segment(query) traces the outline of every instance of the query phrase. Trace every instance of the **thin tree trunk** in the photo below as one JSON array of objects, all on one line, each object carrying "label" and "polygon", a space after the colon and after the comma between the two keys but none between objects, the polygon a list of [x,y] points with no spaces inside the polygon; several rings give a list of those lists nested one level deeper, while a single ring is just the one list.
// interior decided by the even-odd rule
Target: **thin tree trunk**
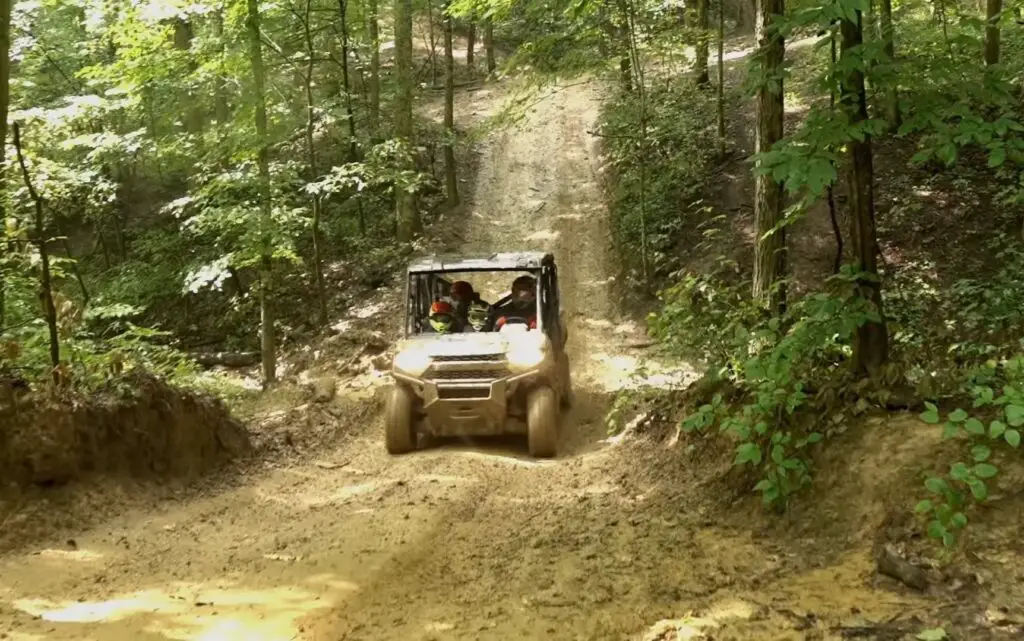
[{"label": "thin tree trunk", "polygon": [[[5,230],[7,213],[4,205],[5,201],[4,196],[6,189],[5,151],[6,147],[7,123],[9,107],[9,90],[10,62],[9,58],[10,42],[11,5],[13,0],[0,0],[0,233]],[[5,328],[6,298],[6,283],[3,276],[3,267],[6,256],[6,241],[0,241],[0,333]]]},{"label": "thin tree trunk", "polygon": [[[414,148],[412,114],[413,83],[412,36],[412,0],[395,0],[394,6],[395,54],[395,65],[397,85],[395,101],[395,136],[405,145],[409,155],[405,159],[403,168],[407,170],[415,170],[415,165],[410,161]],[[396,183],[396,206],[397,234],[399,242],[410,242],[421,229],[416,203],[415,193]]]},{"label": "thin tree trunk", "polygon": [[467,67],[471,76],[474,75],[474,70],[476,39],[476,21],[471,21],[468,26],[466,57]]},{"label": "thin tree trunk", "polygon": [[437,81],[436,48],[436,42],[434,26],[434,15],[433,0],[427,0],[428,18],[428,32],[430,51],[429,59],[431,67],[431,84],[436,87]]},{"label": "thin tree trunk", "polygon": [[272,258],[273,245],[272,230],[272,210],[269,167],[268,132],[265,90],[265,73],[262,52],[259,0],[247,0],[247,20],[248,42],[253,84],[253,98],[255,105],[255,126],[258,144],[257,159],[259,178],[260,217],[259,221],[260,241],[260,281],[259,296],[261,316],[261,356],[264,385],[269,385],[276,381],[276,345],[272,304],[273,285]]},{"label": "thin tree trunk", "polygon": [[[315,60],[315,49],[310,24],[312,0],[306,0],[303,22],[303,27],[307,58],[304,81],[307,114],[305,133],[310,180],[317,180],[319,176],[314,136],[315,132],[315,106],[312,86]],[[319,195],[313,195],[311,204],[313,257],[315,282],[318,298],[318,321],[320,329],[328,325],[327,294],[324,278],[321,250],[321,203]],[[343,70],[347,85],[347,63],[343,58]],[[344,16],[344,0],[340,0],[342,12]],[[348,54],[343,44],[343,54]],[[344,31],[344,21],[342,27]]]},{"label": "thin tree trunk", "polygon": [[[873,175],[871,137],[866,135],[862,140],[852,139],[847,144],[847,187],[851,220],[851,234],[853,254],[859,271],[869,275],[857,282],[860,295],[872,303],[881,318],[881,322],[869,322],[858,328],[855,338],[853,360],[855,371],[862,374],[873,374],[888,358],[888,338],[882,308],[881,286],[878,278],[877,241],[873,195]],[[850,66],[846,76],[842,79],[840,103],[847,112],[851,125],[855,126],[868,118],[866,93],[863,74],[856,66]],[[858,10],[855,22],[841,20],[841,53],[844,58],[849,51],[858,49],[862,44],[861,14]]]},{"label": "thin tree trunk", "polygon": [[987,22],[985,32],[985,50],[984,52],[986,65],[994,65],[999,63],[1000,51],[1000,40],[1001,34],[999,25],[999,21],[1002,11],[1002,0],[987,0],[986,9],[986,14]]},{"label": "thin tree trunk", "polygon": [[370,74],[368,82],[369,102],[369,120],[368,124],[371,140],[376,140],[378,136],[380,117],[380,44],[378,18],[378,0],[367,0],[367,27],[370,44]]},{"label": "thin tree trunk", "polygon": [[[343,86],[349,135],[348,156],[348,162],[354,163],[360,159],[352,95],[353,94],[349,64],[349,33],[347,25],[347,12],[348,0],[339,0],[339,7],[342,42],[342,60]],[[366,222],[362,199],[357,198],[359,232],[362,237],[366,235]],[[379,102],[379,85],[377,99]]]},{"label": "thin tree trunk", "polygon": [[230,121],[230,110],[228,100],[227,74],[225,72],[225,54],[226,50],[223,29],[223,9],[219,8],[213,13],[212,22],[213,35],[217,43],[218,51],[217,71],[215,81],[214,104],[214,110],[217,126],[224,128]]},{"label": "thin tree trunk", "polygon": [[[880,35],[883,42],[883,49],[890,66],[895,63],[895,57],[894,36],[892,20],[892,0],[880,0],[881,6],[880,23]],[[896,131],[902,123],[898,105],[898,87],[896,83],[895,74],[893,74],[886,92],[885,101],[885,117],[889,131]]]},{"label": "thin tree trunk", "polygon": [[717,98],[717,126],[720,148],[720,153],[724,154],[726,149],[726,134],[725,111],[724,88],[724,10],[725,0],[719,0],[717,51],[717,71],[718,75]]},{"label": "thin tree trunk", "polygon": [[484,32],[484,43],[485,49],[487,70],[488,74],[493,74],[496,69],[496,62],[493,38],[493,19],[489,17],[485,19]]},{"label": "thin tree trunk", "polygon": [[[784,280],[787,272],[785,228],[783,224],[783,186],[769,174],[757,172],[755,186],[755,253],[753,283],[753,295],[774,313],[784,313],[786,306],[786,292]],[[784,57],[784,41],[778,32],[770,28],[774,17],[784,15],[784,0],[758,0],[756,34],[763,73],[779,77],[778,86],[773,89],[763,82],[757,91],[756,112],[755,153],[768,152],[783,136],[784,96],[781,83],[781,74]]]},{"label": "thin tree trunk", "polygon": [[697,23],[698,37],[695,49],[695,58],[694,67],[697,85],[701,87],[709,86],[710,82],[708,66],[709,50],[709,0],[697,0]]},{"label": "thin tree trunk", "polygon": [[39,252],[41,267],[41,295],[44,313],[48,328],[49,338],[49,350],[52,369],[51,374],[56,385],[60,383],[59,367],[60,363],[60,347],[57,323],[57,316],[53,298],[51,279],[48,245],[45,230],[45,224],[42,199],[35,189],[29,176],[28,170],[23,156],[20,136],[19,125],[15,123],[13,129],[14,144],[18,161],[24,181],[35,207],[35,230],[37,247]]},{"label": "thin tree trunk", "polygon": [[[830,183],[826,189],[827,205],[828,205],[830,221],[836,244],[836,252],[833,263],[833,274],[838,274],[841,268],[844,249],[843,239],[840,225],[838,219],[835,199],[834,194],[834,186]],[[830,36],[830,52],[832,68],[836,68],[837,57],[836,36],[834,30]],[[830,90],[830,111],[834,110],[835,106],[836,94],[834,90]]]},{"label": "thin tree trunk", "polygon": [[454,147],[454,67],[453,44],[453,20],[446,10],[443,23],[444,31],[445,65],[445,94],[444,117],[445,138],[444,149],[445,173],[447,204],[449,208],[455,208],[459,203],[458,187]]},{"label": "thin tree trunk", "polygon": [[[191,78],[187,78],[181,85],[179,98],[184,130],[187,134],[196,135],[202,134],[203,124],[202,102],[189,87]],[[198,63],[191,53],[191,47],[193,39],[193,29],[191,21],[187,18],[178,17],[174,22],[174,44],[176,49],[186,54],[189,60],[187,64],[190,74],[195,72],[198,68]]]}]

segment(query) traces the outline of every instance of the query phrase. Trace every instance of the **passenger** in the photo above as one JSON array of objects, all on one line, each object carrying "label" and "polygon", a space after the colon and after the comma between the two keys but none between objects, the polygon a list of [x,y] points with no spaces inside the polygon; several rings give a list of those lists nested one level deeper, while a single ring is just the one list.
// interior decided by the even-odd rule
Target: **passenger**
[{"label": "passenger", "polygon": [[467,329],[464,331],[471,331],[478,332],[482,331],[487,322],[488,316],[489,306],[482,302],[475,301],[470,304],[467,316]]},{"label": "passenger", "polygon": [[455,307],[456,314],[464,325],[469,325],[469,311],[474,304],[481,305],[487,307],[487,303],[481,299],[479,293],[477,293],[469,282],[461,280],[453,283],[451,289],[451,294]]},{"label": "passenger", "polygon": [[532,319],[531,329],[536,329],[536,280],[532,276],[524,275],[515,279],[512,284],[510,299],[502,305],[492,308],[490,314],[488,322],[485,324],[484,331],[495,331],[500,329],[497,325],[497,319],[504,317],[506,322],[516,320],[523,323],[530,324]]},{"label": "passenger", "polygon": [[428,318],[428,323],[424,329],[424,333],[450,334],[460,331],[461,326],[456,316],[453,306],[448,302],[444,300],[436,300],[431,306]]}]

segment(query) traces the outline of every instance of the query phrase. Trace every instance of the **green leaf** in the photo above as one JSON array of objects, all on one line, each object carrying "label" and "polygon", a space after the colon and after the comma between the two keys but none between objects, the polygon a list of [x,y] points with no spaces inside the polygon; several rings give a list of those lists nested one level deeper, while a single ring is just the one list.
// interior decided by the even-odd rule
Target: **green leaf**
[{"label": "green leaf", "polygon": [[968,415],[966,411],[960,408],[958,408],[950,414],[949,419],[951,422],[958,423],[964,422],[968,417]]},{"label": "green leaf", "polygon": [[991,449],[984,445],[976,445],[971,450],[974,461],[979,462],[986,461],[991,455]]},{"label": "green leaf", "polygon": [[736,465],[741,465],[748,462],[756,465],[761,462],[762,458],[760,449],[755,443],[743,443],[737,449],[737,453],[733,463]]},{"label": "green leaf", "polygon": [[1017,405],[1012,403],[1007,405],[1005,409],[1006,419],[1010,426],[1017,427],[1024,425],[1024,406]]},{"label": "green leaf", "polygon": [[984,501],[988,495],[987,486],[983,481],[975,479],[970,483],[970,487],[973,497],[979,502]]},{"label": "green leaf", "polygon": [[946,440],[954,438],[958,435],[959,431],[957,424],[950,422],[946,422],[943,428],[942,438]]},{"label": "green leaf", "polygon": [[965,428],[968,433],[974,435],[983,435],[985,432],[984,424],[979,420],[972,417],[967,420],[964,425]]},{"label": "green leaf", "polygon": [[943,536],[946,532],[946,528],[938,520],[934,520],[929,523],[927,530],[928,536],[934,539],[941,540]]},{"label": "green leaf", "polygon": [[947,489],[947,485],[945,481],[938,477],[932,477],[926,480],[925,485],[926,489],[935,494],[942,494]]},{"label": "green leaf", "polygon": [[974,474],[979,478],[986,479],[995,477],[998,473],[998,468],[988,463],[979,463],[974,466],[973,469]]},{"label": "green leaf", "polygon": [[950,466],[950,475],[954,480],[963,481],[967,480],[970,476],[969,468],[962,462],[957,462]]},{"label": "green leaf", "polygon": [[1006,149],[1001,145],[992,149],[988,161],[988,166],[991,168],[997,167],[1003,164],[1006,158]]},{"label": "green leaf", "polygon": [[989,428],[989,436],[993,439],[997,439],[1005,433],[1006,429],[1006,425],[1002,422],[998,420],[991,421]]},{"label": "green leaf", "polygon": [[774,445],[771,452],[771,457],[773,461],[777,464],[781,465],[785,458],[785,451],[783,445]]},{"label": "green leaf", "polygon": [[926,499],[919,502],[916,506],[914,511],[918,514],[923,514],[929,512],[933,509],[932,501]]},{"label": "green leaf", "polygon": [[956,542],[955,534],[948,530],[942,534],[942,542],[944,547],[948,548],[953,548]]},{"label": "green leaf", "polygon": [[1013,429],[1009,429],[1005,432],[1004,437],[1007,443],[1011,446],[1015,448],[1019,447],[1021,440],[1021,435],[1017,430]]},{"label": "green leaf", "polygon": [[819,443],[823,438],[823,434],[816,432],[814,432],[807,437],[807,443],[812,444]]},{"label": "green leaf", "polygon": [[921,631],[916,637],[919,641],[943,641],[948,638],[946,631],[940,627],[938,628],[932,628]]},{"label": "green leaf", "polygon": [[919,415],[920,420],[926,423],[931,424],[938,424],[940,421],[940,417],[937,410],[933,405],[924,412]]},{"label": "green leaf", "polygon": [[957,512],[951,517],[950,522],[951,527],[957,529],[961,529],[967,525],[968,521],[966,516],[961,512]]}]

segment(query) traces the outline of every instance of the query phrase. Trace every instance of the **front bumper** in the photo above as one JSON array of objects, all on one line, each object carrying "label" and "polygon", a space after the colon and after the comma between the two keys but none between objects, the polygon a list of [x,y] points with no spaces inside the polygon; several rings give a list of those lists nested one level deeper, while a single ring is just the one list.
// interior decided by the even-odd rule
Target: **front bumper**
[{"label": "front bumper", "polygon": [[487,435],[526,432],[525,416],[517,416],[516,407],[510,407],[518,392],[528,387],[540,375],[540,369],[534,369],[491,381],[456,382],[417,379],[398,372],[393,373],[396,381],[407,384],[422,400],[422,419],[421,430],[437,436]]}]

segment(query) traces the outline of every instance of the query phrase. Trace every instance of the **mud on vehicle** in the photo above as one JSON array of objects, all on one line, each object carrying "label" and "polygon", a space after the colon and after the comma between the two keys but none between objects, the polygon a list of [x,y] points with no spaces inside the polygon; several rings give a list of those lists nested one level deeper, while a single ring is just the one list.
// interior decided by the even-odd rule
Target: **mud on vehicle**
[{"label": "mud on vehicle", "polygon": [[[448,260],[432,258],[409,265],[407,274],[405,336],[399,345],[390,370],[395,382],[386,400],[385,439],[388,452],[395,454],[416,450],[420,435],[443,436],[482,436],[525,432],[531,456],[552,457],[556,455],[561,408],[569,404],[571,397],[570,371],[566,352],[567,329],[560,308],[557,268],[552,253],[521,252]],[[532,324],[508,323],[499,330],[441,334],[431,333],[426,321],[433,303],[450,295],[454,274],[467,274],[511,280],[524,273],[536,279],[535,314]],[[490,310],[495,316],[510,302],[511,292],[491,303]]]}]

